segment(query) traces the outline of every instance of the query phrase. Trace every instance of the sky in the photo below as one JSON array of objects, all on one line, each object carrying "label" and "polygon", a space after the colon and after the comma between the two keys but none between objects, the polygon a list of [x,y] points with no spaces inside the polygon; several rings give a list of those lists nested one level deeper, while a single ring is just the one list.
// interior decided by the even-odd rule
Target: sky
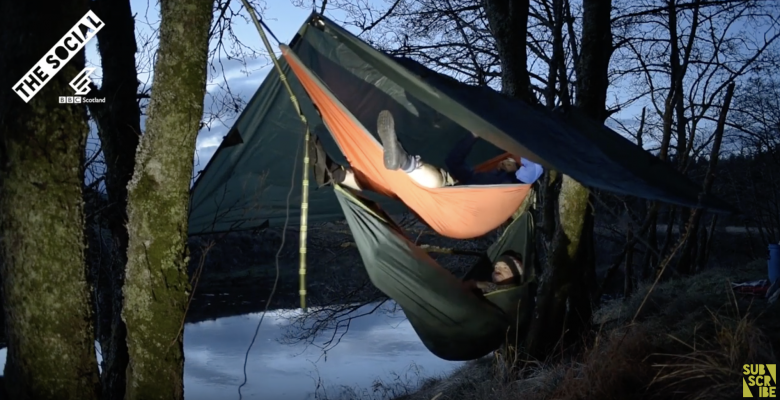
[{"label": "sky", "polygon": [[[206,113],[218,107],[216,103],[223,93],[219,86],[225,80],[233,92],[247,102],[258,88],[272,67],[265,56],[261,56],[256,59],[248,61],[246,68],[237,61],[223,61],[224,76],[221,69],[216,72],[210,71],[209,83],[207,87],[207,95],[204,101],[204,109]],[[290,0],[274,0],[267,2],[262,12],[265,23],[280,40],[285,43],[292,39],[311,12],[311,7],[301,8],[294,6]],[[219,145],[223,137],[236,120],[237,114],[214,122],[199,132],[196,144],[196,151],[193,175],[205,167]],[[144,39],[151,35],[159,23],[159,9],[156,0],[131,0],[132,13],[136,15],[136,34],[139,50],[143,45]],[[264,50],[259,34],[253,24],[235,17],[231,27],[240,41],[258,50]],[[100,85],[99,78],[102,74],[97,46],[97,39],[92,39],[85,48],[87,65],[98,68],[92,78],[96,85]],[[88,157],[100,146],[97,138],[96,127],[92,125],[87,151]],[[142,85],[152,82],[150,73],[143,71],[138,74]],[[85,178],[88,184],[101,172],[99,168],[93,171],[88,171]],[[326,15],[333,17],[340,17],[331,13],[326,10]],[[145,130],[145,118],[142,118],[141,127]],[[275,47],[276,56],[281,56],[277,47]],[[238,10],[237,0],[232,8]],[[140,60],[144,55],[136,54]],[[317,1],[318,9],[322,1]],[[273,45],[278,45],[269,37]],[[244,10],[244,14],[248,19],[248,15]]]},{"label": "sky", "polygon": [[[222,65],[211,63],[221,69],[209,71],[209,82],[204,103],[204,112],[208,114],[219,107],[219,100],[224,94],[224,90],[219,87],[227,82],[232,92],[242,98],[245,105],[258,88],[266,76],[273,68],[266,56],[262,55],[253,59],[248,59],[246,67],[239,61],[221,59]],[[147,59],[154,53],[154,46],[147,47],[153,51],[143,51],[143,45],[159,25],[159,9],[156,0],[131,0],[132,11],[136,16],[136,34],[139,50],[136,56],[139,64],[139,79],[143,88],[151,83],[151,61]],[[282,42],[289,42],[312,11],[310,6],[302,8],[294,6],[291,0],[275,0],[266,2],[261,12],[266,24]],[[197,175],[206,166],[238,115],[234,114],[212,122],[205,128],[200,131],[197,138],[193,174]],[[259,34],[252,23],[239,18],[233,18],[231,27],[240,41],[258,50],[264,50]],[[87,65],[98,68],[92,79],[100,86],[99,78],[102,74],[99,55],[97,51],[97,39],[93,39],[86,47]],[[96,128],[93,124],[87,148],[87,158],[99,148]],[[88,183],[101,174],[101,166],[91,171],[88,170],[85,179]],[[342,20],[345,16],[333,10],[326,10],[326,15],[335,20]],[[237,11],[239,2],[235,1],[231,8]],[[141,119],[141,128],[145,130],[145,118]],[[348,30],[355,32],[355,28],[346,26]],[[365,0],[371,3],[383,0]],[[317,7],[321,6],[321,0],[317,0]],[[277,56],[279,56],[278,48],[275,48]],[[270,39],[275,47],[276,42]],[[249,17],[245,11],[244,16]]]},{"label": "sky", "polygon": [[[222,63],[210,63],[220,69],[209,70],[210,80],[204,102],[205,115],[213,114],[214,110],[220,108],[219,101],[225,92],[221,87],[226,81],[233,93],[242,99],[245,105],[258,88],[272,67],[267,57],[262,55],[247,60],[246,67],[240,61],[221,59]],[[151,81],[152,62],[147,59],[154,54],[156,40],[146,40],[159,25],[159,16],[157,0],[131,0],[132,11],[136,16],[136,33],[141,51],[136,55],[141,65],[139,79],[146,88]],[[286,43],[291,39],[311,12],[310,1],[303,0],[307,7],[295,7],[292,0],[266,0],[261,12],[267,25],[280,40]],[[223,137],[236,120],[237,112],[210,123],[207,127],[200,131],[197,140],[193,174],[197,175],[207,164],[218,147]],[[252,23],[239,18],[233,18],[231,28],[241,42],[264,52],[263,46],[257,31]],[[637,118],[645,101],[641,101],[633,104],[612,116],[630,127],[635,127]],[[97,50],[97,39],[93,39],[86,47],[86,52],[88,65],[98,68],[93,78],[99,86],[100,60]],[[615,100],[615,96],[623,98],[629,95],[625,88],[626,81],[610,88],[609,103]],[[100,147],[94,125],[87,149],[88,157]],[[346,17],[330,8],[325,14],[335,20],[342,20]],[[382,7],[387,0],[362,0]],[[607,125],[621,133],[614,121],[607,121]],[[238,10],[240,1],[232,1],[232,9]],[[89,182],[95,178],[89,170],[85,179]],[[152,45],[143,50],[143,41],[149,41]],[[354,27],[344,27],[356,33]],[[322,0],[317,0],[317,9],[321,4]],[[141,125],[143,130],[145,122],[142,118]],[[103,171],[96,170],[97,175]],[[274,48],[278,56],[278,48]],[[248,16],[244,10],[244,17]]]}]

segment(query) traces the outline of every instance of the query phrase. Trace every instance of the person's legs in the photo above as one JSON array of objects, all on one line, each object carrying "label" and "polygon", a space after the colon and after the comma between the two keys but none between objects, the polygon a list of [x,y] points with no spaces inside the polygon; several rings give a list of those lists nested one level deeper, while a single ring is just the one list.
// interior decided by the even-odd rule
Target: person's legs
[{"label": "person's legs", "polygon": [[335,168],[331,171],[331,175],[333,183],[342,185],[358,191],[362,191],[362,189],[358,182],[356,177],[352,169],[347,167],[342,166],[334,163]]},{"label": "person's legs", "polygon": [[406,173],[415,181],[422,186],[429,188],[438,188],[447,186],[447,181],[441,170],[431,165],[427,164],[421,162],[417,168]]},{"label": "person's legs", "polygon": [[362,189],[358,183],[354,173],[351,169],[344,169],[344,177],[340,184],[348,187],[358,191],[362,191]]},{"label": "person's legs", "polygon": [[394,120],[392,115],[388,110],[384,110],[379,113],[377,121],[377,130],[384,149],[384,156],[383,161],[386,168],[390,170],[402,170],[406,173],[419,184],[425,187],[432,188],[439,188],[445,186],[454,184],[452,178],[444,171],[421,161],[419,156],[413,156],[407,153],[397,139],[394,124]]}]

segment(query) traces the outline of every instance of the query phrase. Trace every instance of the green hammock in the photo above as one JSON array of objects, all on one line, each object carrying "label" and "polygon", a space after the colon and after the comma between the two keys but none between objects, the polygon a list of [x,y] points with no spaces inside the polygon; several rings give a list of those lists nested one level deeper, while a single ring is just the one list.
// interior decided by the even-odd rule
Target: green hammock
[{"label": "green hammock", "polygon": [[[423,250],[412,243],[398,226],[373,202],[346,188],[336,186],[335,192],[354,237],[355,242],[372,283],[401,307],[415,331],[429,351],[444,360],[459,361],[477,359],[497,349],[505,342],[515,337],[515,333],[525,331],[532,314],[535,283],[532,279],[522,285],[481,296],[466,289],[461,280],[439,265]],[[492,270],[492,262],[505,252],[511,250],[521,255],[525,271],[533,271],[533,245],[532,240],[533,223],[530,213],[525,213],[510,224],[498,242],[489,248],[486,256],[471,269],[464,279],[488,280]]]}]

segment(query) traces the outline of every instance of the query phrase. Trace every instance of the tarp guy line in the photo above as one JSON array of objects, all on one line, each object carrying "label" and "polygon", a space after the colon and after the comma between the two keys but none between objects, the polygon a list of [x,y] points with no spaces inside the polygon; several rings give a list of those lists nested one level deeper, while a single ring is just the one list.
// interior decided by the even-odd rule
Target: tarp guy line
[{"label": "tarp guy line", "polygon": [[[249,5],[247,0],[240,0],[250,15],[273,62],[282,82],[285,86],[305,128],[304,145],[304,166],[303,173],[300,229],[300,246],[299,250],[300,262],[299,274],[300,278],[300,286],[299,291],[301,298],[301,307],[305,312],[306,308],[305,298],[306,294],[305,278],[306,264],[307,219],[308,213],[309,161],[309,152],[310,130],[307,121],[274,53],[263,28],[255,10]],[[289,220],[289,202],[294,186],[291,182],[286,205],[287,211],[282,232],[281,243],[275,258],[276,274],[274,284],[265,305],[265,309],[257,325],[254,335],[246,352],[243,367],[244,380],[238,388],[240,400],[242,397],[241,389],[247,382],[246,369],[249,353],[255,341],[262,322],[277,288],[280,274],[279,257],[285,244],[286,232]],[[294,163],[291,180],[294,181],[295,173],[297,169],[297,163]],[[301,149],[298,145],[295,158],[297,161],[297,152]]]}]

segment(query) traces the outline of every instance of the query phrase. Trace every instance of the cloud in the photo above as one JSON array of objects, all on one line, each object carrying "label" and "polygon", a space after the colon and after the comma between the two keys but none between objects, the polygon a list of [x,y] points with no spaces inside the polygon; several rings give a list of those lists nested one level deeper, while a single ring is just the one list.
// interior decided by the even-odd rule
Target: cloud
[{"label": "cloud", "polygon": [[219,85],[227,81],[232,88],[233,84],[240,84],[241,81],[248,79],[256,75],[260,75],[264,77],[272,67],[269,59],[262,57],[244,62],[234,58],[229,59],[224,56],[216,60],[212,60],[210,64],[208,91],[216,90]]},{"label": "cloud", "polygon": [[[326,358],[318,347],[307,347],[303,344],[289,345],[280,344],[277,340],[284,333],[285,315],[300,314],[299,310],[269,312],[259,330],[257,338],[247,360],[248,383],[242,390],[245,396],[260,395],[265,398],[307,398],[315,391],[315,382],[312,378],[322,378],[327,385],[345,385],[351,387],[369,388],[376,378],[392,379],[390,374],[409,372],[411,364],[417,364],[426,374],[447,372],[463,364],[440,360],[427,351],[408,322],[403,320],[403,314],[399,312],[394,316],[383,313],[376,313],[356,319],[339,345],[328,351]],[[243,367],[244,357],[261,313],[250,314],[187,325],[185,329],[185,387],[188,399],[208,399],[235,388],[243,381]],[[374,306],[368,305],[354,313],[359,315]]]},{"label": "cloud", "polygon": [[[201,130],[198,135],[196,144],[195,167],[193,173],[196,174],[206,166],[229,130],[236,122],[244,108],[237,110],[230,110],[224,102],[227,92],[218,86],[217,82],[212,85],[211,90],[204,99],[204,118],[210,122],[210,126]],[[245,107],[254,95],[271,69],[269,68],[257,69],[248,76],[240,71],[244,68],[239,62],[231,60],[223,60],[226,67],[224,75],[228,77],[227,82],[232,94],[242,100],[242,106]],[[262,59],[249,64],[248,70],[252,71],[252,65],[256,66],[262,64]],[[213,115],[220,116],[217,120],[208,120]]]}]

